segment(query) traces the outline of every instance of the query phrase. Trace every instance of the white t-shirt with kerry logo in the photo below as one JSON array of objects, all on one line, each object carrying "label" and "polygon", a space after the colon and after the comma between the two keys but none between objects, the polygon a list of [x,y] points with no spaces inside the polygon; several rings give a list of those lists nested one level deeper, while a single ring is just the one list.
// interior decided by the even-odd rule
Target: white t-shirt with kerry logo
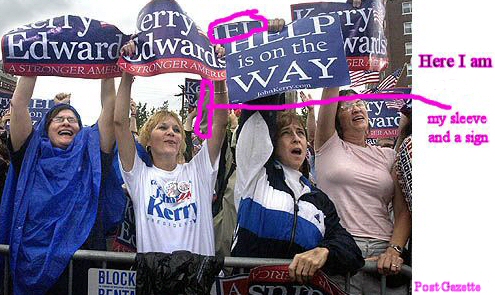
[{"label": "white t-shirt with kerry logo", "polygon": [[137,251],[141,253],[150,252],[158,252],[171,253],[177,250],[187,250],[193,253],[211,256],[215,255],[212,211],[212,199],[218,167],[218,156],[214,166],[212,167],[205,141],[201,150],[189,163],[179,165],[172,171],[166,171],[154,166],[148,168],[136,153],[133,167],[130,172],[123,171],[119,158],[120,168],[133,204],[136,222],[136,237]]}]

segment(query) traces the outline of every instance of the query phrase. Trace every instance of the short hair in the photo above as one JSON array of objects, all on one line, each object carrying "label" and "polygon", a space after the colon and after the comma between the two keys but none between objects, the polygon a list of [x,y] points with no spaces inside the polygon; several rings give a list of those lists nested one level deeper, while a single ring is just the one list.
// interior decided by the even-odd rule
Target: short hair
[{"label": "short hair", "polygon": [[162,121],[163,121],[168,117],[172,117],[178,124],[180,128],[180,131],[182,138],[180,145],[179,150],[177,157],[179,163],[183,163],[185,162],[184,158],[184,154],[186,149],[185,137],[185,133],[183,125],[180,119],[176,113],[171,111],[165,110],[160,110],[151,116],[145,123],[141,128],[139,132],[139,137],[138,141],[142,146],[147,147],[151,136],[151,133],[156,126]]},{"label": "short hair", "polygon": [[347,89],[343,90],[339,90],[339,96],[349,96],[353,95],[358,94],[357,92],[352,89]]},{"label": "short hair", "polygon": [[299,125],[303,128],[305,132],[305,136],[307,137],[307,133],[306,130],[305,125],[301,117],[296,113],[292,111],[286,110],[287,111],[282,111],[277,113],[277,132],[276,139],[278,139],[278,131],[279,131],[283,128],[293,123]]},{"label": "short hair", "polygon": [[281,111],[277,112],[277,116],[276,125],[277,129],[272,140],[275,150],[276,148],[277,141],[279,137],[279,131],[283,128],[293,123],[302,127],[305,133],[305,137],[307,138],[307,133],[304,122],[301,117],[296,112],[288,110],[284,110],[286,111]]}]

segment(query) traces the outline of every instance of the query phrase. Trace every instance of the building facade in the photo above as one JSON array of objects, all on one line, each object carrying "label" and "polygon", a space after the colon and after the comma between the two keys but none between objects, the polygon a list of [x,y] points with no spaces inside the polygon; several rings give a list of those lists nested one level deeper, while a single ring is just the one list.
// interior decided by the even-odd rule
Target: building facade
[{"label": "building facade", "polygon": [[412,47],[412,0],[388,0],[386,7],[386,31],[388,43],[388,50],[389,64],[387,69],[385,72],[385,76],[400,68],[405,65],[403,72],[398,81],[396,87],[411,87],[412,83],[412,69],[411,65]]},{"label": "building facade", "polygon": [[0,92],[8,93],[12,94],[16,86],[17,80],[17,78],[9,74],[5,73],[3,69],[3,64],[1,60],[0,62]]}]

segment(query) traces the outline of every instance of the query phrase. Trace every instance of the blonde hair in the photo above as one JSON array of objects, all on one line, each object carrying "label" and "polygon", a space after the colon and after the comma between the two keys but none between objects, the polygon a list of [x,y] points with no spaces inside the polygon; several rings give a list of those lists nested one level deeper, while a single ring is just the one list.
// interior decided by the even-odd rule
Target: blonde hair
[{"label": "blonde hair", "polygon": [[145,123],[141,128],[139,132],[139,137],[138,142],[148,150],[148,145],[151,135],[151,133],[156,126],[161,122],[165,120],[166,118],[171,117],[177,122],[179,126],[182,139],[180,145],[179,152],[177,156],[178,163],[185,163],[184,155],[186,148],[185,137],[185,133],[182,122],[176,113],[170,111],[164,110],[160,110],[151,116]]}]

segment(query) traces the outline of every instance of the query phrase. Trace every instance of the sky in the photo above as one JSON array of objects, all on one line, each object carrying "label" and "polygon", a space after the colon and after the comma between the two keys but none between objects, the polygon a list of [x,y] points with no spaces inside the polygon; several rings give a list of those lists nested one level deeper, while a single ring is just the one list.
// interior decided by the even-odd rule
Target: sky
[{"label": "sky", "polygon": [[[0,0],[0,6],[2,11],[0,19],[0,32],[2,36],[7,32],[19,26],[50,18],[68,14],[83,16],[113,24],[125,34],[137,33],[136,22],[137,16],[142,7],[149,1],[139,0],[134,1],[124,0],[115,1],[107,0]],[[236,12],[252,9],[258,9],[260,14],[268,18],[283,18],[290,23],[290,3],[312,2],[310,1],[286,1],[282,8],[279,1],[262,1],[258,0],[246,1],[230,1],[210,0],[206,1],[190,0],[177,1],[186,13],[206,32],[210,22],[230,15]],[[60,92],[72,92],[71,103],[80,113],[84,123],[89,125],[97,121],[100,110],[100,80],[54,77],[39,77],[32,98],[50,99]],[[199,75],[189,74],[163,74],[152,77],[137,77],[133,87],[132,97],[138,102],[147,103],[151,106],[161,106],[164,100],[169,100],[170,109],[177,111],[180,109],[180,98],[173,96],[181,92],[179,85],[183,85],[186,77],[196,79],[200,79]],[[308,91],[313,94],[314,98],[319,98],[321,91]],[[116,78],[116,88],[120,80]]]}]

